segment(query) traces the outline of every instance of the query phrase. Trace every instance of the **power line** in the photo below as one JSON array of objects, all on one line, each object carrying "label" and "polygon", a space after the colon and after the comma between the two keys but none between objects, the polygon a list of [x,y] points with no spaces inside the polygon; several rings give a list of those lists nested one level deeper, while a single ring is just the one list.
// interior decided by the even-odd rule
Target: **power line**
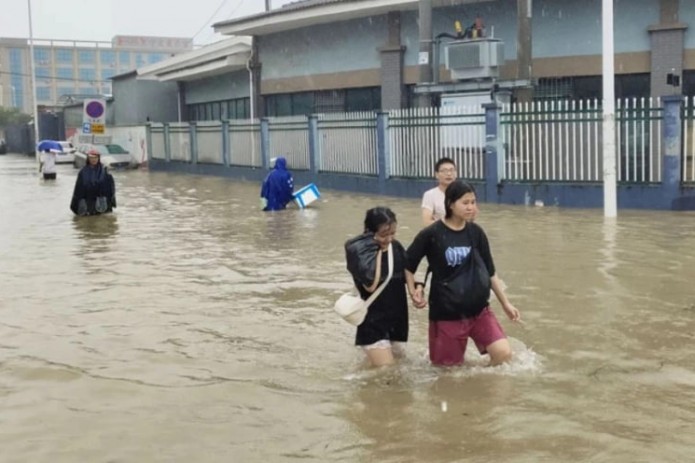
[{"label": "power line", "polygon": [[[82,79],[78,78],[76,79],[63,77],[53,76],[36,76],[36,80],[41,80],[64,81],[68,82],[89,83],[107,83],[111,82],[110,80],[88,79]],[[22,73],[6,71],[0,71],[0,74],[15,76],[29,77],[32,75],[28,73]]]},{"label": "power line", "polygon": [[214,12],[193,36],[193,38],[194,38],[200,34],[208,25],[214,18],[224,6],[228,1],[229,0],[223,0]]}]

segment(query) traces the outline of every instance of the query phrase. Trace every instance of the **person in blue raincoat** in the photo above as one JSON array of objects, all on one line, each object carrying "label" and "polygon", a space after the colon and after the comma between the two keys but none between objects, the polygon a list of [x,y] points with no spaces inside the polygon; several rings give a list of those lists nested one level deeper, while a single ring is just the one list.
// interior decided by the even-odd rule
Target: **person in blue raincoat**
[{"label": "person in blue raincoat", "polygon": [[293,200],[293,189],[294,187],[292,174],[287,169],[285,157],[278,157],[275,162],[274,168],[267,176],[263,182],[260,196],[265,200],[264,211],[272,211],[285,209],[287,204]]}]

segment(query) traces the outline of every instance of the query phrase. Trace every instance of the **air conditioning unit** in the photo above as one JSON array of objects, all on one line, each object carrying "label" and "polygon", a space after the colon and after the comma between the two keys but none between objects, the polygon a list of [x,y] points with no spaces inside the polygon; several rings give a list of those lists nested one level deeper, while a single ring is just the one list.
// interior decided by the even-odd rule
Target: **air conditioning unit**
[{"label": "air conditioning unit", "polygon": [[495,78],[499,76],[499,68],[504,62],[504,44],[500,39],[487,38],[462,40],[452,42],[445,44],[445,66],[451,73],[452,79],[457,80]]}]

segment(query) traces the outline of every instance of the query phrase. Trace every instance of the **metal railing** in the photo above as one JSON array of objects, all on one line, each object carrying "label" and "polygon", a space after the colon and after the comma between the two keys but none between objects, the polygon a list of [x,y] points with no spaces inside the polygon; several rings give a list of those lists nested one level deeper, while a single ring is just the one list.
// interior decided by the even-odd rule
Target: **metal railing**
[{"label": "metal railing", "polygon": [[327,172],[378,175],[377,153],[376,115],[372,112],[354,112],[352,113],[336,113],[322,114],[318,116],[318,134],[320,150],[318,158],[319,170]]},{"label": "metal railing", "polygon": [[397,177],[431,177],[434,172],[434,165],[441,157],[449,157],[457,164],[459,177],[470,179],[484,179],[485,125],[483,109],[479,106],[462,106],[460,107],[432,108],[418,108],[389,111],[389,135],[391,151],[391,175]]}]

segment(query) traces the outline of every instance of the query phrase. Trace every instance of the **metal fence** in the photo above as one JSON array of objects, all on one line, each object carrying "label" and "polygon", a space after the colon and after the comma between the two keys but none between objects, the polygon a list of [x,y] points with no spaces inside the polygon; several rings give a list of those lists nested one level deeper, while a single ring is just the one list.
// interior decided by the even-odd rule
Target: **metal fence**
[{"label": "metal fence", "polygon": [[309,137],[308,120],[306,116],[291,116],[289,117],[278,117],[269,119],[269,151],[271,157],[283,156],[287,159],[288,165],[295,169],[308,170],[310,166],[309,155]]},{"label": "metal fence", "polygon": [[[602,180],[602,109],[598,100],[580,101],[542,101],[505,105],[501,117],[503,141],[505,145],[506,157],[502,179],[528,181],[554,181],[597,182]],[[657,182],[661,180],[661,131],[662,109],[660,99],[655,98],[617,101],[616,107],[616,146],[618,182]]]},{"label": "metal fence", "polygon": [[322,114],[318,116],[318,133],[320,149],[318,159],[319,170],[326,172],[346,173],[372,175],[378,175],[377,153],[376,115],[372,112],[354,112],[352,113],[336,113]]},{"label": "metal fence", "polygon": [[485,125],[483,109],[479,106],[464,106],[460,107],[434,108],[417,108],[402,110],[394,110],[389,113],[389,135],[391,151],[391,175],[398,177],[429,177],[433,175],[435,162],[442,157],[448,157],[454,160],[458,168],[458,175],[463,178],[474,179],[484,179]]},{"label": "metal fence", "polygon": [[261,167],[263,163],[262,159],[261,148],[260,121],[255,119],[253,122],[240,120],[230,120],[228,132],[230,148],[230,165],[241,166]]},{"label": "metal fence", "polygon": [[[310,136],[318,140],[313,156],[319,171],[363,175],[379,175],[377,120],[379,116],[372,112],[319,114],[314,126],[306,116],[270,118],[266,121],[199,122],[192,127],[185,123],[151,124],[152,158],[167,159],[190,163],[195,152],[199,163],[226,164],[248,167],[262,167],[264,148],[268,157],[285,156],[291,169],[306,170],[311,169]],[[602,182],[602,109],[599,100],[580,101],[543,101],[505,105],[500,114],[502,149],[501,179],[509,181],[566,182]],[[390,111],[383,136],[391,151],[387,160],[390,177],[431,178],[436,160],[446,155],[457,163],[459,177],[466,179],[485,179],[485,116],[481,107],[421,108]],[[640,183],[660,182],[662,178],[662,129],[663,109],[659,98],[619,100],[616,105],[617,181]],[[695,182],[695,99],[688,99],[683,110],[683,182]],[[224,156],[223,127],[228,127],[228,160]],[[191,133],[195,135],[196,146],[191,147]]]},{"label": "metal fence", "polygon": [[150,127],[151,147],[151,151],[150,155],[153,159],[164,160],[166,157],[166,142],[165,137],[164,124],[158,123],[152,123]]}]

